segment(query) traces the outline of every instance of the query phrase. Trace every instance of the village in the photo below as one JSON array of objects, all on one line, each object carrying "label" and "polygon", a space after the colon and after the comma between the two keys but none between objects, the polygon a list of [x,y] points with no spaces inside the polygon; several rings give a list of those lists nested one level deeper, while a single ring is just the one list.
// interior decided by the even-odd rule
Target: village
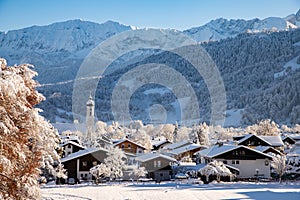
[{"label": "village", "polygon": [[267,120],[263,121],[244,130],[231,128],[229,132],[220,127],[211,127],[203,123],[189,128],[170,124],[157,126],[149,125],[143,125],[141,121],[134,121],[128,126],[120,125],[116,122],[109,125],[101,121],[95,122],[94,110],[95,104],[91,96],[86,104],[86,121],[85,125],[73,124],[54,124],[60,134],[61,158],[55,169],[54,178],[57,184],[101,183],[113,181],[131,181],[160,183],[164,181],[187,181],[195,183],[209,183],[213,181],[224,181],[228,182],[235,181],[271,182],[292,181],[299,180],[300,168],[300,135],[297,131],[299,127],[295,125],[294,129],[283,126],[284,132],[274,123]]}]

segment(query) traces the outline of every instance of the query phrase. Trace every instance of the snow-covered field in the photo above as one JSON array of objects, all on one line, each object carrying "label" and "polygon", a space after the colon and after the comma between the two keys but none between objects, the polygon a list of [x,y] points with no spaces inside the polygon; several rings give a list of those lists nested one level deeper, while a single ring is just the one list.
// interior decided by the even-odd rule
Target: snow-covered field
[{"label": "snow-covered field", "polygon": [[253,199],[276,200],[280,200],[284,199],[289,200],[300,199],[300,182],[296,183],[245,183],[211,183],[207,185],[202,185],[178,183],[149,184],[134,184],[130,183],[93,185],[73,185],[75,186],[64,185],[60,186],[52,185],[42,187],[42,194],[44,200],[60,199],[65,200],[69,199],[80,200],[98,199],[101,200],[153,200],[160,200],[164,199],[171,200],[187,200],[199,199],[203,200],[220,199]]}]

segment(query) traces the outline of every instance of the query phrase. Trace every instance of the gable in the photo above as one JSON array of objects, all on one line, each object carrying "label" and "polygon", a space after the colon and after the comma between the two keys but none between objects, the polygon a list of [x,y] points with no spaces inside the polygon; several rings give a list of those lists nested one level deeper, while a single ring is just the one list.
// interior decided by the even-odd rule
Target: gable
[{"label": "gable", "polygon": [[244,138],[238,143],[238,145],[251,146],[271,146],[271,144],[266,141],[255,135],[251,135],[250,137]]},{"label": "gable", "polygon": [[244,160],[252,160],[261,159],[270,158],[268,155],[258,152],[249,148],[248,148],[241,146],[242,147],[236,148],[231,150],[217,155],[212,158],[219,159],[224,159],[229,160],[233,159]]}]

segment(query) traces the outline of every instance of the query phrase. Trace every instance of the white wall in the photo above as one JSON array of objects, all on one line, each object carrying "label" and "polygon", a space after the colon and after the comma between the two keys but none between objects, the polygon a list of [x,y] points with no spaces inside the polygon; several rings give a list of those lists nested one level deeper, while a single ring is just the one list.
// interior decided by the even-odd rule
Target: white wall
[{"label": "white wall", "polygon": [[265,159],[258,159],[256,160],[239,160],[239,164],[233,164],[232,165],[231,160],[227,160],[227,165],[229,165],[239,169],[240,171],[239,175],[236,177],[241,178],[246,178],[257,177],[255,176],[256,172],[256,169],[259,169],[259,175],[263,175],[263,177],[268,178],[270,178],[270,160],[269,163],[266,167],[265,163]]}]

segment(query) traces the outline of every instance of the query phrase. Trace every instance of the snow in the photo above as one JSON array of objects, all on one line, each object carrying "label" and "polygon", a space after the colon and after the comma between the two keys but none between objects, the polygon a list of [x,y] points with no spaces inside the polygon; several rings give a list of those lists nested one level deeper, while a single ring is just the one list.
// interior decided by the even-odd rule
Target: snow
[{"label": "snow", "polygon": [[177,200],[190,199],[188,200],[201,199],[209,200],[218,199],[270,199],[274,200],[289,199],[300,199],[300,183],[286,183],[282,184],[274,183],[250,183],[246,182],[226,183],[194,184],[175,182],[166,182],[161,184],[149,183],[138,184],[126,183],[115,183],[95,185],[66,185],[60,186],[50,185],[42,187],[42,195],[45,200],[55,199],[68,200],[66,199],[81,200],[91,199],[95,200],[100,199],[110,200],[114,199],[133,200],[146,199],[144,200],[153,199],[159,200],[168,199]]},{"label": "snow", "polygon": [[[288,70],[294,71],[298,69],[300,69],[300,64],[297,64],[297,60],[300,56],[298,56],[294,58],[287,62],[283,67],[284,69],[280,72],[274,74],[274,79],[287,75],[290,73]],[[300,42],[297,43],[293,45],[299,45],[300,43]]]},{"label": "snow", "polygon": [[92,154],[93,153],[101,150],[107,152],[107,150],[102,148],[88,148],[90,149],[81,150],[77,152],[73,153],[66,157],[61,159],[61,161],[62,163],[76,158],[89,154]]},{"label": "snow", "polygon": [[188,141],[183,141],[179,142],[167,145],[162,149],[166,150],[164,149],[169,150],[173,150],[177,148],[179,148],[186,145],[190,144],[190,142]]},{"label": "snow", "polygon": [[178,155],[188,151],[191,151],[200,147],[204,147],[198,144],[190,144],[179,148],[177,148],[169,152],[168,153],[168,154],[173,155]]},{"label": "snow", "polygon": [[232,110],[227,110],[226,113],[226,117],[224,125],[224,127],[236,127],[240,126],[243,115],[243,113],[244,109],[230,109]]},{"label": "snow", "polygon": [[162,154],[156,153],[150,153],[142,155],[138,157],[136,157],[137,162],[138,161],[145,162],[151,160],[152,160],[159,157],[172,161],[176,162],[176,159],[170,157]]},{"label": "snow", "polygon": [[279,135],[277,136],[258,136],[261,138],[271,144],[271,146],[282,146],[284,145],[280,136]]}]

